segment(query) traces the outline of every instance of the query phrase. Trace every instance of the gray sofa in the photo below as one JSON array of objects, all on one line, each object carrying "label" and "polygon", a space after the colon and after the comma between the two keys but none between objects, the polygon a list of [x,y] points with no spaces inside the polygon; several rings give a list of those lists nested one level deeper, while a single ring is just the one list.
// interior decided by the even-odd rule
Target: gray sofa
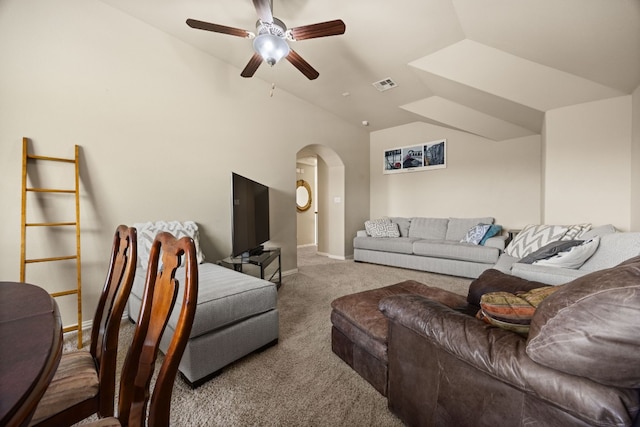
[{"label": "gray sofa", "polygon": [[354,261],[365,262],[471,278],[476,278],[484,271],[494,266],[505,247],[506,236],[499,235],[487,239],[483,245],[460,242],[471,228],[479,224],[494,224],[494,217],[472,218],[434,218],[416,217],[412,218],[392,217],[391,222],[398,225],[400,237],[372,237],[364,230],[358,231],[354,241]]},{"label": "gray sofa", "polygon": [[630,258],[640,255],[640,232],[617,232],[613,226],[609,225],[596,228],[576,238],[583,240],[598,236],[600,240],[598,247],[591,257],[578,269],[523,263],[519,263],[520,259],[502,253],[494,268],[501,271],[527,280],[539,282],[551,285],[557,285],[569,282],[577,278],[596,271],[610,268]]}]

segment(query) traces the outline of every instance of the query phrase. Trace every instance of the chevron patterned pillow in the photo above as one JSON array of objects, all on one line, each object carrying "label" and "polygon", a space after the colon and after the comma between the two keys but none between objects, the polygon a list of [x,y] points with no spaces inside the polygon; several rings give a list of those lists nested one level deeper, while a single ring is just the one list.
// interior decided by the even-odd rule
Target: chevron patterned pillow
[{"label": "chevron patterned pillow", "polygon": [[137,223],[132,225],[137,229],[138,243],[138,255],[139,265],[146,269],[149,259],[151,247],[156,236],[160,232],[165,231],[171,233],[174,237],[179,238],[186,236],[190,237],[194,240],[198,264],[204,262],[204,255],[200,247],[199,240],[199,232],[197,224],[192,221],[178,222],[180,221],[156,221],[158,222]]},{"label": "chevron patterned pillow", "polygon": [[547,244],[561,239],[568,232],[568,227],[555,225],[537,225],[531,224],[524,227],[522,231],[516,235],[512,242],[510,242],[504,252],[508,255],[517,258],[522,258],[536,251]]}]

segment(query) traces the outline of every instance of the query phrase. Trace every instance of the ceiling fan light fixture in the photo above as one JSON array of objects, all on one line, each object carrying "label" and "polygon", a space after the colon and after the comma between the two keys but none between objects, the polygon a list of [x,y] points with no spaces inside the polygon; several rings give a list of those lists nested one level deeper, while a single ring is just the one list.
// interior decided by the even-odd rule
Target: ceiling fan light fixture
[{"label": "ceiling fan light fixture", "polygon": [[264,34],[258,34],[253,41],[253,47],[256,53],[257,53],[263,58],[265,62],[272,66],[288,55],[290,50],[286,41],[282,38],[271,34],[266,33]]}]

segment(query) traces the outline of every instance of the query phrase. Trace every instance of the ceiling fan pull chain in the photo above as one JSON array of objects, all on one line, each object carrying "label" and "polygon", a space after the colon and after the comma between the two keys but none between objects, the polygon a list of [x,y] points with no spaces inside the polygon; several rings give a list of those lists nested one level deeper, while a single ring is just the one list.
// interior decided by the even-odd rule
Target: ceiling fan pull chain
[{"label": "ceiling fan pull chain", "polygon": [[273,97],[274,91],[276,86],[275,83],[272,83],[272,85],[270,93],[270,97]]}]

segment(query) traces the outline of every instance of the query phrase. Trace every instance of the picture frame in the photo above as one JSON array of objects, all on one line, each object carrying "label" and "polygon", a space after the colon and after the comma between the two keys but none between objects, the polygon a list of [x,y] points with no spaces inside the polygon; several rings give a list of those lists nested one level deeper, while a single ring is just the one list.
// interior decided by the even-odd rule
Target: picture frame
[{"label": "picture frame", "polygon": [[446,138],[425,143],[395,148],[385,149],[383,155],[383,174],[389,174],[440,169],[446,168]]}]

